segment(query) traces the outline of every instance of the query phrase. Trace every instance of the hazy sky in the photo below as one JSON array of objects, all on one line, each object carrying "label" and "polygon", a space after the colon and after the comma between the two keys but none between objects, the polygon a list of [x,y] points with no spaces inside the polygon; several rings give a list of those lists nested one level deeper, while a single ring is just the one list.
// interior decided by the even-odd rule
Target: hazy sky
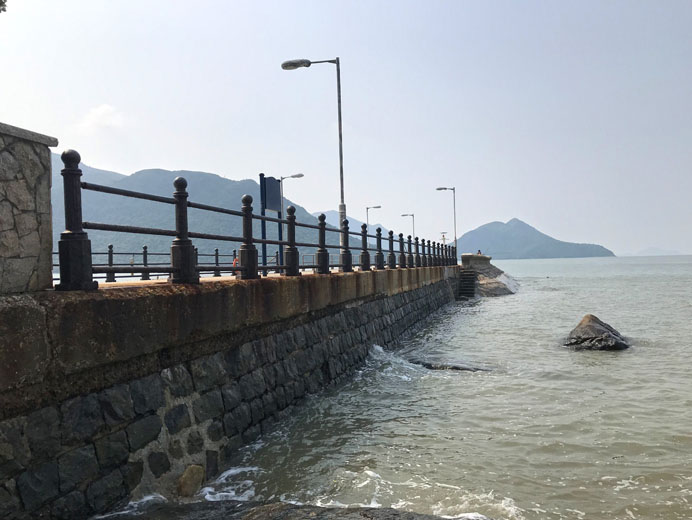
[{"label": "hazy sky", "polygon": [[517,217],[561,240],[599,243],[621,254],[652,246],[692,253],[692,1],[679,1],[341,1],[9,0],[6,13],[0,14],[0,121],[58,137],[60,147],[78,149],[87,165],[127,173],[154,167],[209,171],[234,179],[304,172],[305,178],[285,182],[286,196],[312,211],[337,209],[339,190],[335,66],[326,64],[285,72],[279,64],[291,58],[341,59],[346,204],[349,214],[365,221],[365,205],[382,204],[370,217],[398,231],[409,231],[410,219],[399,214],[416,213],[416,234],[436,239],[441,231],[453,232],[451,192],[435,192],[436,185],[457,186],[458,235],[490,221]]}]

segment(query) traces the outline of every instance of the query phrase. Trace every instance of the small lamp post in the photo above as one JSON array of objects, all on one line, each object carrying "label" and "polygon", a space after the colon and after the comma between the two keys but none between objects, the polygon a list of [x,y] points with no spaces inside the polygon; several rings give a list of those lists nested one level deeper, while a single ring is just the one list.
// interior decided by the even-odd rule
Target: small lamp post
[{"label": "small lamp post", "polygon": [[366,224],[369,230],[369,210],[372,209],[380,209],[381,207],[381,205],[378,205],[374,206],[366,207]]},{"label": "small lamp post", "polygon": [[410,214],[403,214],[400,216],[405,217],[410,216],[412,219],[412,237],[415,237],[415,215],[412,213],[408,213]]},{"label": "small lamp post", "polygon": [[[454,244],[455,250],[457,247],[457,240],[456,215],[456,204],[455,187],[438,187],[437,189],[438,191],[451,190],[453,193],[453,200],[454,222]],[[458,262],[458,250],[455,255],[455,264],[459,263]]]}]

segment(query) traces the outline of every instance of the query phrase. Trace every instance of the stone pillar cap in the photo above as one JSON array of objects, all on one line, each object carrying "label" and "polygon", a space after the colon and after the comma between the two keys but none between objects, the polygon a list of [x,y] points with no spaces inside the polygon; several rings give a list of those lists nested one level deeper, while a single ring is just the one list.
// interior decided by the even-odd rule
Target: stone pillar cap
[{"label": "stone pillar cap", "polygon": [[54,147],[58,145],[58,140],[56,138],[31,131],[10,125],[0,122],[0,133],[21,139],[34,142],[45,145],[49,147]]}]

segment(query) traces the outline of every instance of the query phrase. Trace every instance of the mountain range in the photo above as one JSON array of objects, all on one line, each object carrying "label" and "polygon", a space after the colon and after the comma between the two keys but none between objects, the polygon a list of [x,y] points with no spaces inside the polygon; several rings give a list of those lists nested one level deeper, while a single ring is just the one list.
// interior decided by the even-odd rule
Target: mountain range
[{"label": "mountain range", "polygon": [[463,252],[475,252],[479,250],[496,259],[567,258],[615,256],[613,252],[600,245],[574,243],[557,240],[539,231],[516,217],[505,223],[499,222],[491,222],[466,233],[458,240],[458,249]]},{"label": "mountain range", "polygon": [[[225,178],[215,174],[196,171],[172,171],[160,169],[149,169],[126,175],[82,165],[82,181],[168,197],[172,196],[174,179],[179,176],[186,177],[191,201],[232,209],[240,210],[242,195],[252,195],[254,212],[259,213],[259,182],[248,179],[238,181]],[[542,258],[614,256],[611,251],[599,245],[570,243],[554,239],[516,218],[505,223],[491,222],[464,234],[458,241],[459,252],[475,252],[479,250],[498,259],[519,258]],[[174,230],[174,207],[170,205],[86,190],[82,190],[83,221]],[[115,253],[129,254],[125,257],[116,257],[117,262],[125,264],[134,253],[140,253],[143,245],[147,245],[150,253],[166,253],[170,251],[172,237],[88,230],[94,253],[105,253],[109,244],[113,244]],[[241,218],[213,212],[189,209],[189,227],[191,231],[240,237],[242,233]],[[63,185],[60,170],[64,167],[58,155],[52,155],[53,181],[52,193],[54,250],[56,250],[60,232],[64,229]],[[218,248],[221,254],[229,254],[241,244],[234,242],[195,239],[194,243],[200,253],[200,263],[212,263],[213,249]],[[310,214],[306,209],[287,199],[285,205],[295,205],[297,222],[316,225],[318,213]],[[317,243],[317,230],[297,227],[296,242]],[[338,211],[325,211],[329,228],[336,229],[338,222]],[[276,240],[278,233],[276,223],[267,223],[267,238]],[[362,221],[348,216],[351,231],[359,231]],[[334,245],[340,243],[336,233],[328,233],[326,243]],[[371,224],[371,234],[378,227],[383,228],[383,238],[387,237],[388,229],[380,224]],[[260,222],[253,223],[253,236],[260,237]],[[315,251],[301,246],[302,255],[311,255]],[[351,236],[352,249],[358,248],[357,237]],[[268,256],[273,255],[277,247],[268,245]],[[95,262],[104,263],[105,256],[95,257]]]}]

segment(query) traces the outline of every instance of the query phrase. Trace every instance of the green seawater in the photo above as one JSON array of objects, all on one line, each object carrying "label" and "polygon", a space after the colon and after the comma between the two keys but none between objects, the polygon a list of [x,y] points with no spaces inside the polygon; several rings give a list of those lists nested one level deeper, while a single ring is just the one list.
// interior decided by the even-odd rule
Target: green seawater
[{"label": "green seawater", "polygon": [[[386,351],[374,345],[368,362],[352,380],[312,397],[295,409],[291,418],[238,454],[234,468],[203,490],[198,499],[283,500],[307,504],[347,506],[370,505],[462,518],[478,518],[474,513],[497,519],[692,519],[692,256],[647,258],[612,258],[497,261],[497,265],[517,280],[521,287],[515,295],[451,304],[437,313],[396,351]],[[561,341],[586,313],[593,313],[631,339],[632,348],[617,352],[577,352],[561,347]],[[414,357],[461,363],[491,369],[485,372],[432,371],[406,361]]]}]

